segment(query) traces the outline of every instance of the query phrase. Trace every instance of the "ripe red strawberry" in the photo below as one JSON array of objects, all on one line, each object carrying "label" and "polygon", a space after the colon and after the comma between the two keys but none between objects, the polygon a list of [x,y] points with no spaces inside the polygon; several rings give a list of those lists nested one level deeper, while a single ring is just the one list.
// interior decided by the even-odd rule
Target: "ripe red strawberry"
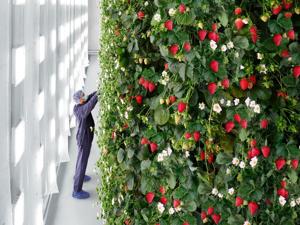
[{"label": "ripe red strawberry", "polygon": [[182,225],[190,225],[186,220]]},{"label": "ripe red strawberry", "polygon": [[164,65],[164,69],[166,72],[169,68],[169,67],[168,63],[165,63]]},{"label": "ripe red strawberry", "polygon": [[245,129],[247,128],[248,124],[248,123],[246,119],[242,119],[240,122],[241,127]]},{"label": "ripe red strawberry", "polygon": [[268,158],[270,154],[270,147],[266,146],[263,146],[261,150],[264,158]]},{"label": "ripe red strawberry", "polygon": [[261,153],[259,149],[257,148],[252,148],[251,151],[251,158],[259,156]]},{"label": "ripe red strawberry", "polygon": [[289,10],[293,5],[292,1],[287,2],[287,0],[283,0],[282,2],[285,9],[288,10]]},{"label": "ripe red strawberry", "polygon": [[169,97],[170,103],[173,104],[176,100],[176,96],[173,95]]},{"label": "ripe red strawberry", "polygon": [[141,140],[141,145],[145,145],[150,143],[149,142],[147,138],[143,137]]},{"label": "ripe red strawberry", "polygon": [[217,23],[213,23],[212,26],[212,31],[215,31],[213,32],[217,31],[218,26]]},{"label": "ripe red strawberry", "polygon": [[280,5],[278,5],[274,7],[273,6],[272,11],[274,15],[278,15],[281,11],[282,10],[282,6]]},{"label": "ripe red strawberry", "polygon": [[230,133],[232,131],[235,126],[234,122],[232,121],[230,121],[225,124],[225,129],[227,133]]},{"label": "ripe red strawberry", "polygon": [[209,207],[207,210],[207,214],[210,215],[212,215],[214,212],[214,208],[213,207]]},{"label": "ripe red strawberry", "polygon": [[[255,75],[251,75],[249,78],[249,83],[253,83],[251,84],[256,85],[257,80]],[[249,86],[248,87],[249,89]]]},{"label": "ripe red strawberry", "polygon": [[141,105],[143,101],[143,96],[139,95],[137,95],[136,97],[135,95],[136,102]]},{"label": "ripe red strawberry", "polygon": [[201,133],[199,131],[195,131],[193,134],[194,141],[198,142],[199,141],[201,137]]},{"label": "ripe red strawberry", "polygon": [[237,15],[241,15],[242,11],[243,10],[239,7],[238,7],[234,10],[234,14]]},{"label": "ripe red strawberry", "polygon": [[218,61],[214,60],[213,59],[210,63],[210,68],[213,72],[217,73],[219,70],[219,65]]},{"label": "ripe red strawberry", "polygon": [[238,207],[242,206],[244,201],[241,197],[237,196],[235,202],[235,206]]},{"label": "ripe red strawberry", "polygon": [[209,163],[207,164],[211,164],[215,161],[215,157],[213,153],[211,153],[208,157],[207,162]]},{"label": "ripe red strawberry", "polygon": [[277,190],[277,195],[280,196],[285,197],[283,198],[288,198],[289,193],[285,188],[281,188]]},{"label": "ripe red strawberry", "polygon": [[273,42],[276,46],[280,46],[282,41],[282,35],[280,34],[275,34],[273,37]]},{"label": "ripe red strawberry", "polygon": [[251,215],[254,216],[259,208],[258,204],[255,202],[249,202],[248,204],[248,208]]},{"label": "ripe red strawberry", "polygon": [[268,127],[268,123],[269,123],[267,119],[262,119],[260,123],[260,126],[262,129],[266,129]]},{"label": "ripe red strawberry", "polygon": [[219,223],[221,219],[221,215],[217,214],[213,214],[212,217],[212,219],[216,225],[217,224]]},{"label": "ripe red strawberry", "polygon": [[243,91],[244,90],[248,89],[249,83],[247,79],[246,78],[242,78],[240,81],[240,87]]},{"label": "ripe red strawberry", "polygon": [[174,199],[173,202],[173,206],[175,209],[181,205],[181,201],[177,199]]},{"label": "ripe red strawberry", "polygon": [[292,160],[291,161],[291,165],[294,170],[296,170],[297,169],[299,164],[299,160],[298,159],[294,159]]},{"label": "ripe red strawberry", "polygon": [[224,89],[228,89],[230,85],[230,83],[229,79],[225,78],[227,79],[223,79],[221,83]]},{"label": "ripe red strawberry", "polygon": [[254,139],[253,139],[250,141],[250,145],[252,148],[256,146],[257,145],[257,141]]},{"label": "ripe red strawberry", "polygon": [[300,65],[296,65],[298,66],[294,66],[293,70],[293,74],[296,79],[300,76]]},{"label": "ripe red strawberry", "polygon": [[200,159],[201,161],[205,160],[205,153],[202,149],[200,152]]},{"label": "ripe red strawberry", "polygon": [[166,197],[165,198],[164,196],[160,198],[160,202],[164,205],[166,205],[168,201]]},{"label": "ripe red strawberry", "polygon": [[241,118],[239,114],[237,113],[236,113],[233,118],[235,118],[233,119],[239,123],[241,122]]},{"label": "ripe red strawberry", "polygon": [[185,134],[185,139],[190,139],[192,135],[190,135],[192,134],[188,132],[186,133]]},{"label": "ripe red strawberry", "polygon": [[277,170],[281,170],[285,165],[286,164],[286,160],[284,158],[280,157],[275,161],[275,162]]},{"label": "ripe red strawberry", "polygon": [[128,219],[127,218],[124,222],[125,225],[130,225],[130,220]]},{"label": "ripe red strawberry", "polygon": [[160,186],[159,191],[163,196],[166,192],[166,188],[165,190],[164,186]]},{"label": "ripe red strawberry", "polygon": [[149,86],[149,81],[148,80],[144,80],[144,83],[142,85],[147,91]]},{"label": "ripe red strawberry", "polygon": [[217,84],[213,82],[212,82],[208,84],[208,90],[211,95],[213,95],[217,90]]},{"label": "ripe red strawberry", "polygon": [[186,52],[190,52],[191,48],[191,44],[189,42],[185,42],[183,47]]},{"label": "ripe red strawberry", "polygon": [[181,113],[185,111],[186,109],[186,103],[185,103],[181,101],[180,103],[179,101],[178,107],[178,111]]},{"label": "ripe red strawberry", "polygon": [[174,30],[173,29],[173,21],[171,20],[167,20],[164,24],[165,28],[170,31]]},{"label": "ripe red strawberry", "polygon": [[293,30],[289,30],[287,33],[288,38],[291,40],[295,40],[295,31],[292,29]]},{"label": "ripe red strawberry", "polygon": [[206,37],[207,33],[207,31],[205,30],[199,30],[198,32],[198,36],[200,40],[200,41],[204,41]]},{"label": "ripe red strawberry", "polygon": [[280,183],[282,188],[286,188],[287,183],[286,182],[285,180],[282,180],[281,183]]},{"label": "ripe red strawberry", "polygon": [[149,81],[148,89],[151,94],[156,88],[156,85],[154,83],[150,82]]},{"label": "ripe red strawberry", "polygon": [[281,55],[282,58],[288,58],[290,55],[288,50],[287,49],[283,49],[285,50],[282,50],[280,55]]},{"label": "ripe red strawberry", "polygon": [[179,50],[179,46],[176,44],[174,44],[169,47],[169,51],[174,57],[176,55]]},{"label": "ripe red strawberry", "polygon": [[146,195],[146,200],[150,205],[152,203],[155,196],[156,195],[152,192],[148,192]]},{"label": "ripe red strawberry", "polygon": [[201,219],[203,220],[207,218],[207,215],[205,211],[202,211],[201,214]]},{"label": "ripe red strawberry", "polygon": [[143,85],[145,81],[144,77],[141,77],[139,80],[139,84],[142,85]]},{"label": "ripe red strawberry", "polygon": [[151,142],[150,145],[150,150],[153,154],[154,153],[157,151],[158,147],[158,146],[155,142]]},{"label": "ripe red strawberry", "polygon": [[140,20],[143,20],[145,16],[144,12],[143,11],[139,11],[137,14],[137,18]]},{"label": "ripe red strawberry", "polygon": [[257,41],[259,37],[258,35],[256,26],[252,25],[249,30],[251,35],[252,42],[255,44]]},{"label": "ripe red strawberry", "polygon": [[235,26],[237,30],[241,30],[244,26],[243,20],[241,18],[237,18],[235,21]]},{"label": "ripe red strawberry", "polygon": [[209,40],[214,40],[212,41],[218,42],[219,40],[219,35],[217,33],[213,32],[209,32],[208,35]]},{"label": "ripe red strawberry", "polygon": [[291,18],[293,14],[290,12],[285,12],[284,14],[285,18],[290,19]]},{"label": "ripe red strawberry", "polygon": [[182,14],[185,13],[186,9],[186,8],[185,4],[181,3],[179,6],[179,8],[178,8],[180,13]]}]

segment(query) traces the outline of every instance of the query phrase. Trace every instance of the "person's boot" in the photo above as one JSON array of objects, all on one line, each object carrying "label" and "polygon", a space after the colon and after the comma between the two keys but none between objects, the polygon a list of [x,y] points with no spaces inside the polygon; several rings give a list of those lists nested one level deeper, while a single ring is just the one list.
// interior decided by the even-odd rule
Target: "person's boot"
[{"label": "person's boot", "polygon": [[86,199],[90,197],[90,194],[87,192],[82,190],[82,191],[77,192],[73,192],[72,197],[78,199]]}]

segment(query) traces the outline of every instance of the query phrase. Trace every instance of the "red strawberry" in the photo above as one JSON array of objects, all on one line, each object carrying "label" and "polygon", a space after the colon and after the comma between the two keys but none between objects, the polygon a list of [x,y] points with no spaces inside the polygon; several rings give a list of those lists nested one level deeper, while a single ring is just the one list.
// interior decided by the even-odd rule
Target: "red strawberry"
[{"label": "red strawberry", "polygon": [[241,197],[237,196],[235,202],[235,206],[238,207],[242,206],[244,201]]},{"label": "red strawberry", "polygon": [[283,180],[281,182],[281,186],[282,188],[286,188],[287,183],[285,182],[287,181]]},{"label": "red strawberry", "polygon": [[176,44],[174,44],[169,47],[169,51],[174,57],[176,55],[179,50],[179,46]]},{"label": "red strawberry", "polygon": [[147,80],[146,79],[142,85],[144,88],[148,90],[149,85],[149,81]]},{"label": "red strawberry", "polygon": [[169,67],[168,63],[165,63],[164,65],[164,69],[166,72],[169,68]]},{"label": "red strawberry", "polygon": [[167,199],[167,198],[163,196],[163,197],[160,198],[160,202],[164,205],[166,205],[168,200]]},{"label": "red strawberry", "polygon": [[299,160],[298,159],[294,159],[292,160],[291,161],[291,165],[294,170],[296,170],[297,169],[299,164]]},{"label": "red strawberry", "polygon": [[170,96],[169,99],[171,104],[173,104],[176,100],[176,96],[172,95],[174,96]]},{"label": "red strawberry", "polygon": [[173,202],[173,207],[176,208],[180,206],[181,205],[181,201],[177,199],[174,199]]},{"label": "red strawberry", "polygon": [[214,208],[213,207],[209,207],[207,210],[207,214],[210,215],[212,215],[214,212]]},{"label": "red strawberry", "polygon": [[190,225],[186,220],[182,225]]},{"label": "red strawberry", "polygon": [[[257,80],[256,81],[256,76],[255,75],[251,75],[249,78],[249,82],[253,84],[254,86],[256,84]],[[248,85],[248,87],[249,87],[249,86]]]},{"label": "red strawberry", "polygon": [[213,82],[212,82],[208,84],[208,90],[211,95],[212,95],[216,92],[217,88],[217,84]]},{"label": "red strawberry", "polygon": [[232,121],[230,121],[225,124],[225,129],[227,133],[230,133],[232,131],[235,126],[234,122]]},{"label": "red strawberry", "polygon": [[242,9],[239,7],[237,7],[234,11],[235,16],[236,15],[240,15],[242,13]]},{"label": "red strawberry", "polygon": [[200,40],[200,41],[204,41],[207,34],[207,31],[205,30],[199,30],[198,32],[198,36]]},{"label": "red strawberry", "polygon": [[285,18],[290,19],[291,18],[293,14],[290,12],[285,12],[284,14]]},{"label": "red strawberry", "polygon": [[164,24],[165,28],[170,31],[174,30],[173,29],[173,21],[171,20],[167,20]]},{"label": "red strawberry", "polygon": [[182,14],[185,13],[186,9],[186,7],[182,2],[179,6],[179,8],[178,8],[180,13]]},{"label": "red strawberry", "polygon": [[215,161],[215,157],[213,153],[211,153],[208,157],[207,161],[210,165],[211,164]]},{"label": "red strawberry", "polygon": [[166,192],[166,189],[162,186],[160,186],[159,191],[163,196]]},{"label": "red strawberry", "polygon": [[148,192],[146,195],[146,200],[150,205],[152,203],[155,196],[156,195],[152,192]]},{"label": "red strawberry", "polygon": [[255,202],[249,202],[248,204],[248,208],[251,215],[254,216],[259,208],[258,204]]},{"label": "red strawberry", "polygon": [[130,225],[130,220],[128,219],[127,218],[124,222],[125,225]]},{"label": "red strawberry", "polygon": [[203,220],[207,218],[207,215],[205,211],[202,211],[201,214],[201,219]]},{"label": "red strawberry", "polygon": [[268,127],[268,123],[269,123],[267,119],[262,119],[260,123],[260,126],[262,129],[266,129]]},{"label": "red strawberry", "polygon": [[139,84],[142,85],[143,85],[145,81],[144,77],[141,77],[139,80]]},{"label": "red strawberry", "polygon": [[258,36],[257,29],[255,25],[252,25],[249,30],[249,32],[250,32],[253,43],[256,43],[258,38]]},{"label": "red strawberry", "polygon": [[219,70],[219,65],[218,61],[214,60],[213,59],[210,63],[210,67],[213,72],[217,73]]},{"label": "red strawberry", "polygon": [[228,89],[230,85],[230,83],[229,79],[225,78],[227,79],[223,79],[221,83],[224,89]]},{"label": "red strawberry", "polygon": [[218,42],[219,40],[219,35],[217,33],[213,32],[209,32],[208,35],[209,40],[214,40],[212,41]]},{"label": "red strawberry", "polygon": [[241,127],[245,129],[247,128],[248,124],[248,123],[246,119],[242,119],[240,122]]},{"label": "red strawberry", "polygon": [[289,30],[287,33],[288,38],[291,40],[295,40],[295,31],[292,29],[293,30]]},{"label": "red strawberry", "polygon": [[201,161],[205,160],[205,153],[202,149],[200,152],[200,159]]},{"label": "red strawberry", "polygon": [[183,47],[186,52],[190,52],[191,48],[191,44],[189,42],[185,42]]},{"label": "red strawberry", "polygon": [[253,139],[250,141],[250,145],[252,148],[256,146],[257,145],[257,141],[254,139]]},{"label": "red strawberry", "polygon": [[282,39],[282,35],[280,34],[275,34],[273,37],[273,42],[276,46],[280,46],[281,44]]},{"label": "red strawberry", "polygon": [[158,147],[158,146],[155,142],[151,142],[150,145],[150,149],[152,153],[155,153],[157,151]]},{"label": "red strawberry", "polygon": [[217,214],[213,214],[212,216],[212,220],[213,220],[215,224],[218,224],[221,219],[221,215]]},{"label": "red strawberry", "polygon": [[149,143],[148,139],[144,137],[141,139],[141,145],[145,145]]},{"label": "red strawberry", "polygon": [[154,83],[150,82],[149,81],[148,89],[150,93],[154,91],[156,89],[156,85]]},{"label": "red strawberry", "polygon": [[266,146],[263,146],[261,150],[264,157],[264,158],[268,158],[270,154],[270,147]]},{"label": "red strawberry", "polygon": [[140,20],[143,20],[145,16],[144,12],[143,11],[139,11],[137,14],[137,18]]},{"label": "red strawberry", "polygon": [[185,111],[186,109],[186,103],[185,103],[181,101],[180,103],[179,101],[178,107],[178,111],[181,113]]},{"label": "red strawberry", "polygon": [[139,95],[137,95],[136,97],[135,95],[136,102],[141,105],[143,101],[143,96]]},{"label": "red strawberry", "polygon": [[186,139],[190,139],[192,135],[190,134],[192,133],[187,132],[186,134],[185,132],[185,137]]},{"label": "red strawberry", "polygon": [[218,23],[213,23],[212,26],[212,31],[215,31],[213,32],[217,31],[217,27],[218,29],[217,24]]},{"label": "red strawberry", "polygon": [[198,142],[199,141],[201,137],[201,133],[199,131],[195,131],[193,134],[194,141]]},{"label": "red strawberry", "polygon": [[300,75],[300,65],[296,65],[298,66],[294,66],[293,70],[293,74],[295,78],[298,78]]},{"label": "red strawberry", "polygon": [[276,5],[278,6],[273,7],[272,11],[274,15],[278,15],[281,11],[282,10],[282,6],[280,5]]},{"label": "red strawberry", "polygon": [[275,162],[277,170],[281,170],[285,165],[286,164],[286,160],[284,158],[280,157],[281,158],[278,158]]},{"label": "red strawberry", "polygon": [[286,49],[284,50],[282,50],[281,53],[281,57],[284,58],[288,58],[290,55],[288,50]]},{"label": "red strawberry", "polygon": [[244,24],[241,18],[237,18],[235,21],[235,26],[237,30],[241,30],[244,26]]},{"label": "red strawberry", "polygon": [[282,3],[283,1],[283,5],[286,10],[289,10],[292,6],[293,5],[292,1],[288,2],[286,1],[288,0],[283,0]]},{"label": "red strawberry", "polygon": [[260,150],[257,148],[252,148],[251,151],[251,158],[258,156],[261,154]]},{"label": "red strawberry", "polygon": [[234,116],[234,120],[238,122],[239,124],[241,122],[241,118],[239,114],[237,112]]},{"label": "red strawberry", "polygon": [[248,84],[249,86],[248,80],[246,78],[242,78],[240,81],[240,87],[243,91],[244,90],[248,89]]},{"label": "red strawberry", "polygon": [[280,196],[285,197],[283,198],[288,198],[289,193],[288,192],[285,188],[281,188],[277,190],[277,195]]}]

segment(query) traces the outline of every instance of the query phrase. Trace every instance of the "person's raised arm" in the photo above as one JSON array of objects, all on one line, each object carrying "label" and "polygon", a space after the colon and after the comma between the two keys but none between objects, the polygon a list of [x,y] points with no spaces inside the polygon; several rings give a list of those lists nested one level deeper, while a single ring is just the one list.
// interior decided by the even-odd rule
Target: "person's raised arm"
[{"label": "person's raised arm", "polygon": [[88,95],[87,100],[88,102],[97,92],[96,91]]},{"label": "person's raised arm", "polygon": [[91,98],[84,104],[79,107],[78,108],[78,112],[77,112],[79,116],[84,118],[88,116],[91,112],[97,103],[98,99],[98,95],[97,97],[96,91]]}]

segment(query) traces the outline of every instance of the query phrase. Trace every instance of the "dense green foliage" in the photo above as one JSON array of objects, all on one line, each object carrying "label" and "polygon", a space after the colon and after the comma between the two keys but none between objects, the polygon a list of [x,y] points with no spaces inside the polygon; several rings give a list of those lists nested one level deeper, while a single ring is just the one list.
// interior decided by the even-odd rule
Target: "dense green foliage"
[{"label": "dense green foliage", "polygon": [[299,39],[300,17],[300,1],[284,0],[153,0],[102,0],[101,5],[100,94],[100,126],[98,132],[101,155],[98,164],[102,182],[98,192],[102,208],[101,215],[110,224],[161,225],[214,224],[245,225],[266,224],[287,225],[300,224],[300,186],[298,162],[300,155],[299,145],[300,119],[300,48]]}]

